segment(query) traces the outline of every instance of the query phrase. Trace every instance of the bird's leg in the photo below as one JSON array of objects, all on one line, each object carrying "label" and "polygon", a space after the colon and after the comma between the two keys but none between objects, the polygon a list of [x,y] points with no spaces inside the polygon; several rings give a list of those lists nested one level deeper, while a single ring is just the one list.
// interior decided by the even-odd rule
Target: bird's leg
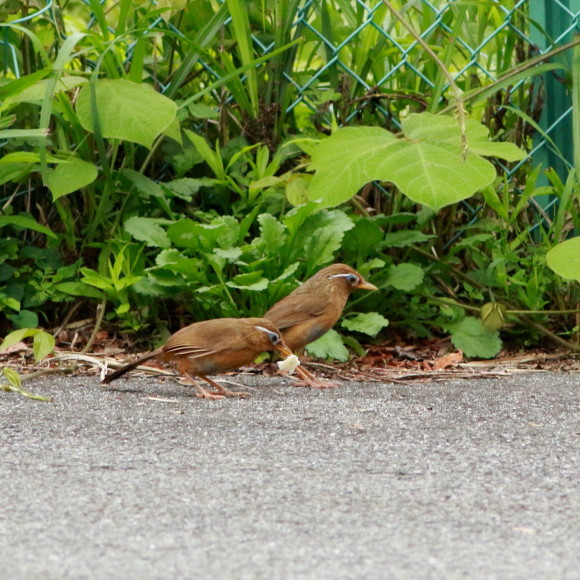
[{"label": "bird's leg", "polygon": [[200,377],[216,389],[217,393],[222,397],[220,398],[229,397],[247,397],[251,394],[247,392],[235,392],[230,390],[216,382],[208,378],[207,376],[199,375]]},{"label": "bird's leg", "polygon": [[296,367],[296,373],[303,379],[295,383],[295,386],[300,387],[323,388],[328,388],[340,386],[340,383],[334,382],[329,382],[318,379],[311,373],[301,366]]},{"label": "bird's leg", "polygon": [[211,393],[203,388],[189,373],[185,372],[184,375],[189,382],[193,385],[195,389],[195,393],[197,398],[202,398],[214,400],[220,400],[225,398],[225,395]]}]

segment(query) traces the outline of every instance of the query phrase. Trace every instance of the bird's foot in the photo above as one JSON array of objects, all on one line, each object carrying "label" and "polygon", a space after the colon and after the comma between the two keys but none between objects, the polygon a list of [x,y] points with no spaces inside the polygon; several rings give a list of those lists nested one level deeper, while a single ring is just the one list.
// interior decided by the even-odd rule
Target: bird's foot
[{"label": "bird's foot", "polygon": [[228,389],[222,385],[212,380],[205,376],[200,377],[214,387],[216,393],[222,397],[220,398],[226,398],[240,397],[242,398],[251,396],[249,392],[235,392]]},{"label": "bird's foot", "polygon": [[320,389],[337,387],[341,385],[341,384],[337,382],[323,381],[319,379],[314,375],[302,367],[297,367],[297,373],[301,379],[294,384],[298,387],[303,387],[318,388]]},{"label": "bird's foot", "polygon": [[196,388],[196,392],[195,394],[196,398],[200,398],[212,400],[221,400],[225,399],[225,396],[216,393],[212,393],[200,387],[200,389]]}]

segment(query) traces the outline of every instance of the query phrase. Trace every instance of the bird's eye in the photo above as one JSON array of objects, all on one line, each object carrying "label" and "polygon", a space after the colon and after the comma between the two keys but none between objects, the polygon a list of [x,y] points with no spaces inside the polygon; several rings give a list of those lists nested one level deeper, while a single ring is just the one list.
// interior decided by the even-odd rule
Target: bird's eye
[{"label": "bird's eye", "polygon": [[276,345],[280,343],[282,339],[278,333],[270,330],[262,326],[256,326],[255,328],[267,334],[269,338],[271,343],[274,345]]},{"label": "bird's eye", "polygon": [[355,285],[359,283],[359,277],[354,274],[349,274],[346,278],[349,283],[354,286]]}]

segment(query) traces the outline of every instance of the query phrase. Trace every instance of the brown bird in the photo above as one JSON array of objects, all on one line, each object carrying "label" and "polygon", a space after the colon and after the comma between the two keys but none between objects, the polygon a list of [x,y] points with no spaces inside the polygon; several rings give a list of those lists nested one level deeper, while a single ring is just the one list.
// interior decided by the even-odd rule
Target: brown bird
[{"label": "brown bird", "polygon": [[[270,319],[280,331],[287,346],[293,351],[304,347],[322,336],[335,325],[341,315],[350,294],[356,289],[371,290],[379,289],[365,280],[357,271],[347,265],[338,263],[322,269],[287,296],[275,304],[264,314],[264,318]],[[304,380],[303,384],[310,386],[321,387],[330,385],[316,380],[314,376],[299,366],[297,370]]]},{"label": "brown bird", "polygon": [[[193,384],[198,398],[219,399],[235,396],[247,396],[249,393],[233,392],[211,380],[207,376],[229,371],[251,362],[262,352],[275,350],[285,357],[293,354],[286,346],[279,332],[271,321],[261,318],[224,318],[195,323],[179,330],[169,338],[166,344],[160,348],[142,356],[104,378],[100,384],[106,385],[150,359],[158,358],[164,361],[175,361],[179,372]],[[192,376],[199,377],[214,387],[216,392],[207,392]]]}]

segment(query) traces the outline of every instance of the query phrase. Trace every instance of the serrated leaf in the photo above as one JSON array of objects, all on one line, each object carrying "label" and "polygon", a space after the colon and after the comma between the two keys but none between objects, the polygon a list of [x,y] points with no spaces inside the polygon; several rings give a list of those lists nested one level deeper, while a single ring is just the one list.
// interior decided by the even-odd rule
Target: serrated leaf
[{"label": "serrated leaf", "polygon": [[95,165],[82,160],[78,158],[74,158],[68,163],[59,164],[56,168],[49,171],[47,179],[47,184],[51,192],[54,201],[65,195],[72,193],[94,182],[98,176],[98,170]]},{"label": "serrated leaf", "polygon": [[159,222],[156,218],[132,217],[125,221],[124,229],[136,239],[145,242],[148,246],[166,249],[170,247],[171,243],[167,234],[164,229],[160,227]]},{"label": "serrated leaf", "polygon": [[472,317],[466,317],[458,322],[447,325],[447,329],[451,332],[451,340],[454,346],[463,351],[466,356],[470,357],[485,358],[489,359],[495,357],[500,351],[502,347],[502,342],[497,331],[493,331],[486,329],[480,319]]},{"label": "serrated leaf", "polygon": [[306,350],[310,356],[322,359],[334,359],[340,361],[346,361],[349,357],[349,353],[344,345],[341,337],[335,330],[331,329],[320,338],[306,346]]},{"label": "serrated leaf", "polygon": [[215,248],[214,251],[216,255],[225,259],[230,263],[234,262],[240,258],[242,254],[242,250],[238,247],[232,247],[227,249]]},{"label": "serrated leaf", "polygon": [[272,282],[279,282],[286,279],[295,273],[298,268],[300,264],[296,262],[287,267],[279,276],[272,280]]},{"label": "serrated leaf", "polygon": [[580,281],[580,236],[579,236],[560,243],[549,251],[546,256],[547,265],[558,275],[566,279]]},{"label": "serrated leaf", "polygon": [[375,180],[392,182],[412,200],[437,210],[445,206],[465,199],[494,181],[496,173],[492,163],[470,152],[464,159],[461,147],[445,142],[416,139],[399,139],[387,131],[377,127],[346,127],[339,130],[318,145],[312,154],[311,167],[316,170],[308,195],[310,200],[319,200],[323,207],[334,207],[352,198],[365,184]]},{"label": "serrated leaf", "polygon": [[227,282],[226,285],[232,288],[255,291],[260,291],[264,290],[268,287],[269,281],[261,276],[262,272],[260,271],[237,275],[232,280]]},{"label": "serrated leaf", "polygon": [[191,201],[192,197],[198,192],[200,187],[204,184],[204,180],[189,178],[179,178],[163,184],[162,187],[170,192],[174,195],[188,201]]},{"label": "serrated leaf", "polygon": [[389,320],[374,311],[373,313],[362,313],[347,319],[342,322],[342,327],[346,328],[349,330],[355,331],[367,334],[370,336],[374,336],[380,332],[385,327],[389,326]]},{"label": "serrated leaf", "polygon": [[304,257],[309,266],[313,267],[326,264],[333,261],[336,253],[340,249],[345,233],[354,227],[352,220],[342,211],[327,211],[320,212],[309,218],[308,224],[309,228],[304,233],[306,239],[303,252]]},{"label": "serrated leaf", "polygon": [[390,285],[399,290],[404,291],[410,291],[414,289],[423,282],[424,272],[421,268],[412,264],[405,263],[397,265],[393,265],[389,267],[386,280],[386,284]]},{"label": "serrated leaf", "polygon": [[260,236],[256,241],[262,248],[266,255],[276,255],[286,242],[286,228],[284,224],[279,221],[271,214],[260,214],[257,218],[260,225]]},{"label": "serrated leaf", "polygon": [[[98,120],[103,137],[120,139],[141,144],[150,149],[155,139],[167,129],[176,116],[177,106],[174,101],[154,91],[149,85],[136,83],[123,79],[102,79],[97,81],[95,85],[96,99],[96,107],[99,116]],[[76,105],[76,110],[81,124],[87,131],[94,132],[96,123],[92,113],[91,98],[91,85],[85,85],[79,93]]]},{"label": "serrated leaf", "polygon": [[395,232],[386,234],[380,247],[393,248],[400,248],[427,241],[433,237],[418,231],[412,230],[402,230]]},{"label": "serrated leaf", "polygon": [[33,345],[33,350],[35,361],[37,362],[41,360],[53,352],[55,345],[55,338],[50,334],[42,331],[34,336]]},{"label": "serrated leaf", "polygon": [[126,179],[141,193],[147,196],[159,198],[164,198],[164,193],[162,185],[156,182],[139,172],[131,169],[125,169],[120,172],[121,176]]}]

